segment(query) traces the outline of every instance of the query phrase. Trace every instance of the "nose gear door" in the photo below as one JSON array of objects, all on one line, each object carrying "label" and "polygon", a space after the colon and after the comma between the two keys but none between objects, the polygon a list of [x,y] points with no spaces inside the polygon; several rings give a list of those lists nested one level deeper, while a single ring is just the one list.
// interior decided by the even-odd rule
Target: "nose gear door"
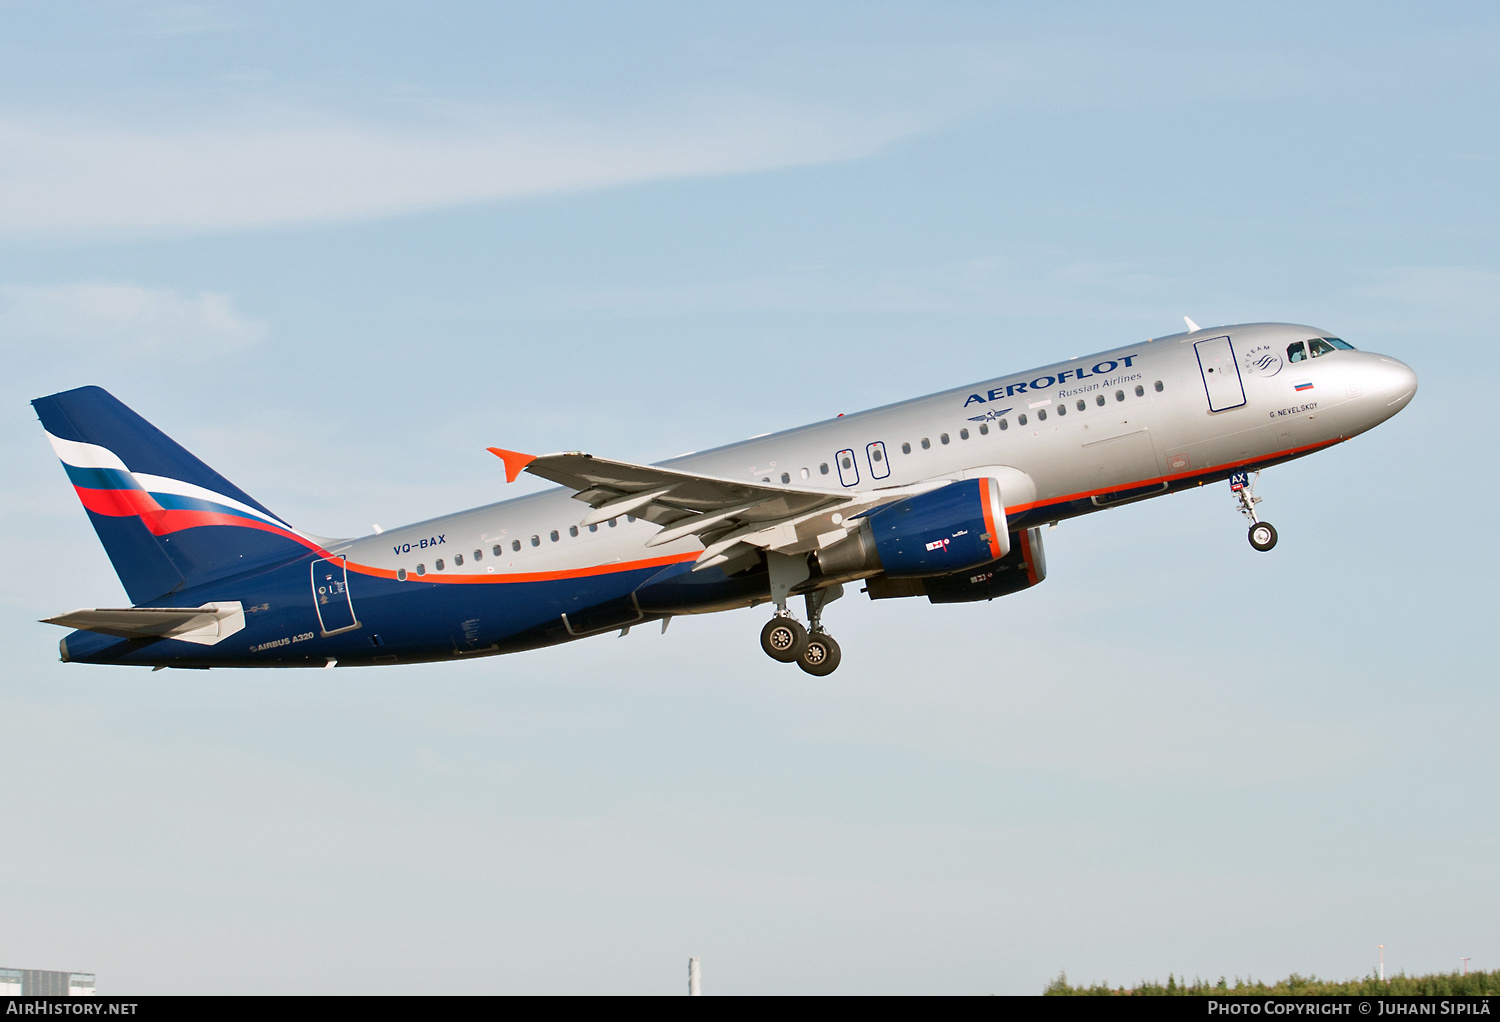
[{"label": "nose gear door", "polygon": [[328,559],[318,559],[312,562],[311,571],[312,592],[321,632],[324,637],[360,627],[352,607],[352,600],[348,589],[346,571],[346,559],[341,556]]},{"label": "nose gear door", "polygon": [[1246,400],[1236,358],[1228,335],[1196,342],[1194,346],[1197,356],[1211,412],[1219,412],[1246,405]]}]

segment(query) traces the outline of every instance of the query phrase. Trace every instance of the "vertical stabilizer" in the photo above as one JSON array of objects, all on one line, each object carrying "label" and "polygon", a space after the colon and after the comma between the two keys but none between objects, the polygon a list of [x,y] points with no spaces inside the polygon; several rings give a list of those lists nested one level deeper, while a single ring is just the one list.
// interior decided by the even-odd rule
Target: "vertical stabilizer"
[{"label": "vertical stabilizer", "polygon": [[131,600],[137,604],[258,566],[292,558],[319,547],[100,387],[89,386],[37,399],[32,404]]}]

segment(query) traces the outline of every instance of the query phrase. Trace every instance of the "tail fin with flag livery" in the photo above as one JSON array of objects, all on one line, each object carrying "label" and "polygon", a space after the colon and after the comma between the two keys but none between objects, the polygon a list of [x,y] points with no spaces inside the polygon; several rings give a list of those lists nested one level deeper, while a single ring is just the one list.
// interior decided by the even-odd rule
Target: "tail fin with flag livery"
[{"label": "tail fin with flag livery", "polygon": [[281,562],[320,549],[318,543],[289,525],[104,390],[93,385],[36,399],[32,404],[132,602],[140,604],[263,565]]}]

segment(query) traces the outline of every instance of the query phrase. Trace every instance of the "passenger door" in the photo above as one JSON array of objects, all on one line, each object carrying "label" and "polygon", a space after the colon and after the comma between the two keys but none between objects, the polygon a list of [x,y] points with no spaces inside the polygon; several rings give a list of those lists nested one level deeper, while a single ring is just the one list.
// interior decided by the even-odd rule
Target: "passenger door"
[{"label": "passenger door", "polygon": [[333,559],[319,559],[312,562],[311,575],[312,591],[322,636],[327,636],[359,627],[352,605],[352,600],[348,589],[345,558],[341,556]]},{"label": "passenger door", "polygon": [[889,464],[883,442],[875,442],[867,445],[867,457],[872,479],[883,479],[889,476],[890,472]]},{"label": "passenger door", "polygon": [[1194,346],[1211,412],[1225,411],[1245,405],[1246,400],[1236,358],[1228,335],[1196,342]]}]

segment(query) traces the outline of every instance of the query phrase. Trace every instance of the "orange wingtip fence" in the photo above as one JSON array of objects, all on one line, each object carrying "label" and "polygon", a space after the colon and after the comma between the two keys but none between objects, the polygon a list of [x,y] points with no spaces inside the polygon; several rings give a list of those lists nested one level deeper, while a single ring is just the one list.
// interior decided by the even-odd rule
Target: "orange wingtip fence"
[{"label": "orange wingtip fence", "polygon": [[534,460],[535,456],[489,446],[488,451],[501,459],[505,465],[506,479],[507,483],[514,482],[522,470]]}]

